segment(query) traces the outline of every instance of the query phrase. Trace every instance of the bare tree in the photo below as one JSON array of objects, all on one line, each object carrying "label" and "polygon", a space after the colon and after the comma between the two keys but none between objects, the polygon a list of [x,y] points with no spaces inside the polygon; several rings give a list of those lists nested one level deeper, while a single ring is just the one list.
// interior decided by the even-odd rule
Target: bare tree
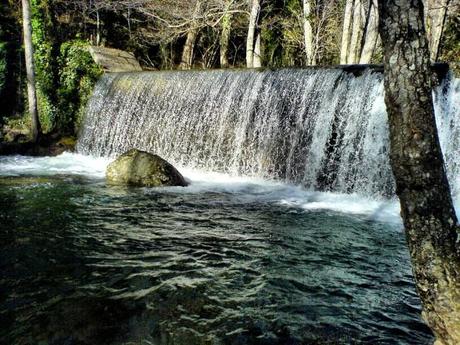
[{"label": "bare tree", "polygon": [[336,57],[339,52],[340,47],[337,46],[337,37],[340,31],[339,27],[341,26],[343,12],[336,0],[324,0],[320,2],[318,1],[314,7],[315,11],[314,22],[314,43],[313,47],[314,52],[315,62],[321,61],[324,56]]},{"label": "bare tree", "polygon": [[[228,53],[233,16],[237,14],[248,15],[246,0],[195,0],[191,1],[175,0],[152,1],[148,0],[124,0],[125,5],[131,3],[132,12],[139,16],[143,26],[139,30],[143,40],[148,44],[153,41],[162,43],[173,42],[185,36],[186,38],[179,68],[186,69],[191,68],[198,34],[205,29],[207,33],[216,34],[220,34],[220,39],[213,41],[211,52],[208,47],[203,47],[207,57],[214,56],[215,49],[220,43],[220,54],[222,66],[228,66]],[[113,1],[103,0],[98,0],[111,3]]]},{"label": "bare tree", "polygon": [[371,0],[368,11],[367,22],[364,39],[362,53],[361,51],[359,63],[362,64],[369,64],[375,51],[379,37],[378,28],[378,20],[379,22],[378,5],[377,0]]},{"label": "bare tree", "polygon": [[181,62],[179,67],[182,69],[190,69],[192,65],[195,43],[198,33],[198,27],[197,22],[195,19],[199,17],[201,12],[201,1],[197,0],[195,4],[195,9],[193,15],[191,27],[187,33],[186,40],[183,50],[182,55]]},{"label": "bare tree", "polygon": [[35,78],[35,69],[33,53],[32,35],[31,18],[31,13],[29,0],[22,0],[23,26],[25,56],[27,79],[28,101],[28,106],[31,119],[31,133],[33,142],[37,142],[41,131],[39,117],[38,118],[37,100]]},{"label": "bare tree", "polygon": [[427,30],[430,49],[430,55],[431,61],[436,61],[438,57],[440,44],[448,11],[450,0],[427,0],[426,18]]},{"label": "bare tree", "polygon": [[379,39],[378,30],[378,7],[377,0],[370,0],[366,6],[362,0],[347,0],[345,8],[344,19],[344,24],[342,32],[342,39],[340,55],[340,64],[353,64],[358,63],[365,64],[370,62],[376,48]]},{"label": "bare tree", "polygon": [[231,31],[232,23],[232,17],[231,13],[226,12],[223,17],[221,23],[220,49],[220,67],[225,68],[229,67],[228,55],[228,51],[230,40]]},{"label": "bare tree", "polygon": [[354,0],[353,11],[353,19],[352,32],[348,54],[347,59],[347,63],[350,64],[358,63],[360,59],[361,43],[362,43],[363,35],[365,12],[362,0]]},{"label": "bare tree", "polygon": [[350,43],[351,29],[352,22],[353,8],[354,0],[347,0],[345,6],[343,26],[342,33],[342,37],[340,53],[340,64],[346,64],[348,60],[348,55]]},{"label": "bare tree", "polygon": [[261,42],[261,35],[260,31],[258,31],[256,37],[254,48],[253,66],[254,68],[258,68],[262,67],[262,61]]},{"label": "bare tree", "polygon": [[404,223],[417,289],[423,305],[423,317],[436,335],[436,345],[460,345],[460,258],[459,237],[460,231],[451,196],[435,122],[432,94],[432,77],[430,67],[430,53],[426,36],[423,17],[423,8],[421,0],[379,0],[380,29],[384,50],[385,85],[385,102],[388,110],[391,147],[390,156],[397,187],[396,191],[401,203],[401,213]]},{"label": "bare tree", "polygon": [[313,31],[311,23],[311,18],[312,12],[311,14],[312,0],[303,0],[303,24],[304,38],[304,42],[306,57],[306,61],[308,65],[315,65],[316,61],[314,52]]},{"label": "bare tree", "polygon": [[251,0],[251,9],[249,19],[248,31],[247,35],[246,46],[246,64],[248,68],[254,68],[254,51],[256,43],[256,33],[257,25],[261,7],[260,4],[260,0]]}]

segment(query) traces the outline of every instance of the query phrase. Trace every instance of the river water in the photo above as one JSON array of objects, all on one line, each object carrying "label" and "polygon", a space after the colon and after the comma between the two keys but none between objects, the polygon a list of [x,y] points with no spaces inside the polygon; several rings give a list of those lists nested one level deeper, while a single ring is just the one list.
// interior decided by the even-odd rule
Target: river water
[{"label": "river water", "polygon": [[420,319],[420,303],[415,290],[397,202],[389,199],[367,198],[356,195],[309,191],[297,186],[266,180],[179,169],[191,182],[190,186],[154,189],[107,187],[103,178],[107,159],[70,154],[53,158],[0,157],[0,325],[0,344],[392,344],[429,345],[434,338]]}]

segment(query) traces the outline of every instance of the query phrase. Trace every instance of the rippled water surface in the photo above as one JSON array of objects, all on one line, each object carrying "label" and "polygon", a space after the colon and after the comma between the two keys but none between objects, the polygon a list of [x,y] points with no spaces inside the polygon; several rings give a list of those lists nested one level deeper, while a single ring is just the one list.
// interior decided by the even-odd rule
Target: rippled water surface
[{"label": "rippled water surface", "polygon": [[420,304],[414,288],[408,255],[395,203],[361,199],[355,196],[307,192],[297,187],[257,180],[232,179],[226,176],[183,172],[192,182],[189,187],[157,189],[107,187],[102,179],[104,162],[97,164],[74,155],[56,159],[0,158],[0,270],[0,344],[422,344],[428,344],[433,340],[430,332],[420,319]]}]

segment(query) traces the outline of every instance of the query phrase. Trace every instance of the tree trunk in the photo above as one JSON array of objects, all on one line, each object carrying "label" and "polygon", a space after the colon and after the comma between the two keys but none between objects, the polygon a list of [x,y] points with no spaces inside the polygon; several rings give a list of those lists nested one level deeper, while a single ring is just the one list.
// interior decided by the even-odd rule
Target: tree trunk
[{"label": "tree trunk", "polygon": [[181,61],[179,68],[182,69],[191,69],[193,61],[193,56],[195,43],[198,31],[197,29],[193,28],[187,34],[186,42],[185,43],[182,54]]},{"label": "tree trunk", "polygon": [[340,55],[340,64],[346,64],[348,59],[348,55],[350,40],[350,31],[352,18],[353,6],[353,0],[347,0],[346,3],[344,15],[344,22],[342,32],[341,50]]},{"label": "tree trunk", "polygon": [[231,14],[227,12],[222,19],[222,28],[220,42],[220,64],[221,68],[228,68],[229,66],[228,55],[228,49],[230,40],[231,28]]},{"label": "tree trunk", "polygon": [[438,57],[440,44],[447,14],[448,7],[450,0],[432,0],[428,2],[427,17],[427,22],[429,26],[428,35],[430,50],[430,57],[432,62],[436,61]]},{"label": "tree trunk", "polygon": [[255,44],[254,49],[253,67],[255,68],[259,68],[262,67],[261,45],[261,35],[259,31],[256,36]]},{"label": "tree trunk", "polygon": [[33,142],[37,142],[41,131],[39,118],[38,117],[37,101],[35,79],[35,70],[33,52],[32,36],[31,17],[31,13],[29,0],[22,0],[23,22],[24,45],[25,49],[25,56],[27,80],[28,102],[29,111],[31,118],[31,133]]},{"label": "tree trunk", "polygon": [[100,11],[96,10],[96,46],[99,46],[101,42],[101,38],[100,21],[100,17],[99,12]]},{"label": "tree trunk", "polygon": [[304,41],[306,56],[306,61],[308,65],[314,65],[316,64],[313,46],[313,32],[310,18],[311,14],[311,0],[303,0],[303,23],[304,37]]},{"label": "tree trunk", "polygon": [[[192,21],[192,26],[188,32],[187,35],[182,54],[181,61],[179,68],[182,69],[191,69],[193,61],[193,56],[195,44],[198,33],[198,27],[196,21]],[[200,14],[201,10],[201,1],[197,1],[196,6],[194,12],[194,19]]]},{"label": "tree trunk", "polygon": [[459,230],[444,166],[444,162],[437,133],[433,107],[429,51],[423,20],[423,8],[421,0],[379,0],[380,29],[384,50],[385,84],[385,98],[389,119],[391,149],[390,153],[391,163],[397,186],[397,191],[401,204],[401,213],[404,223],[417,289],[423,305],[423,316],[435,334],[439,345],[460,345],[460,253],[457,243]]},{"label": "tree trunk", "polygon": [[246,62],[248,68],[254,68],[254,58],[255,38],[256,28],[258,20],[260,9],[260,0],[252,0],[251,12],[250,13],[247,38],[246,49]]},{"label": "tree trunk", "polygon": [[359,62],[361,64],[369,64],[375,51],[377,45],[378,37],[378,5],[377,0],[371,0],[370,4],[366,29],[363,48],[361,54]]},{"label": "tree trunk", "polygon": [[354,0],[353,13],[353,20],[352,33],[348,55],[347,64],[353,64],[357,63],[360,59],[361,43],[362,43],[364,22],[364,8],[361,0]]},{"label": "tree trunk", "polygon": [[429,30],[428,15],[428,9],[429,7],[428,0],[422,0],[422,2],[424,10],[424,18],[425,30],[428,34]]}]

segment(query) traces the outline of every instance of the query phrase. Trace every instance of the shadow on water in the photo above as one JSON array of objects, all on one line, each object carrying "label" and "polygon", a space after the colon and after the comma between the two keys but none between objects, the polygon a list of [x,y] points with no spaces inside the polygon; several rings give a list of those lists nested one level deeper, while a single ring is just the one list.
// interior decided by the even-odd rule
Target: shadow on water
[{"label": "shadow on water", "polygon": [[414,289],[404,238],[399,226],[369,221],[362,217],[324,211],[308,211],[294,207],[282,207],[263,198],[249,186],[246,191],[198,190],[172,188],[160,190],[108,188],[102,183],[69,176],[33,178],[0,178],[0,270],[0,344],[305,344],[429,344],[432,339],[431,333],[419,318],[420,304]]}]

